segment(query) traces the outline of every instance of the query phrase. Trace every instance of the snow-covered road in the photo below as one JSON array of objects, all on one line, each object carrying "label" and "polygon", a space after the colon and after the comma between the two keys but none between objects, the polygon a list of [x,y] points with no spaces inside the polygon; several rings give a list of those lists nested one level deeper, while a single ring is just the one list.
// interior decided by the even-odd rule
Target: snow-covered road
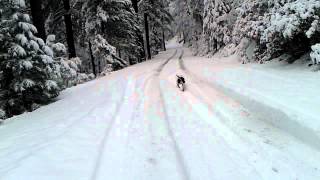
[{"label": "snow-covered road", "polygon": [[[34,112],[15,117],[5,122],[0,128],[0,180],[7,180],[192,180],[231,180],[235,179],[270,180],[316,180],[320,179],[320,156],[319,149],[304,143],[288,131],[273,126],[268,122],[259,120],[262,112],[253,110],[226,93],[213,83],[208,82],[201,72],[195,71],[188,61],[192,56],[188,49],[173,45],[168,51],[163,52],[152,60],[128,68],[88,83],[64,91],[59,101],[41,108]],[[182,92],[177,89],[175,83],[177,73],[185,77],[187,82],[186,91]]]}]

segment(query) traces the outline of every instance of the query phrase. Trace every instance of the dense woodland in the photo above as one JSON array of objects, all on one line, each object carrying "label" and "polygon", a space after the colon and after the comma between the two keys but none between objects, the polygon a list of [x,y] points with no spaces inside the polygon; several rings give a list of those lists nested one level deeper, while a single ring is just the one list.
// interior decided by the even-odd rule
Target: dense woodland
[{"label": "dense woodland", "polygon": [[192,48],[197,55],[212,55],[227,48],[230,52],[226,55],[237,53],[243,63],[254,61],[263,62],[278,58],[285,60],[291,63],[300,58],[305,57],[311,61],[310,65],[320,64],[320,4],[319,0],[182,0],[83,0],[0,0],[0,118],[7,118],[28,111],[32,111],[44,104],[50,103],[64,89],[95,78],[108,72],[116,70],[145,61],[165,49],[165,41],[177,35],[184,44]]},{"label": "dense woodland", "polygon": [[319,49],[320,35],[320,24],[319,20],[320,12],[320,0],[186,0],[176,0],[175,3],[174,13],[177,20],[176,28],[186,43],[194,49],[196,54],[203,55],[210,54],[212,55],[224,49],[234,50],[226,54],[238,53],[244,63],[250,61],[258,61],[262,63],[277,58],[288,61],[290,63],[304,56],[313,61],[310,65],[320,63]]}]

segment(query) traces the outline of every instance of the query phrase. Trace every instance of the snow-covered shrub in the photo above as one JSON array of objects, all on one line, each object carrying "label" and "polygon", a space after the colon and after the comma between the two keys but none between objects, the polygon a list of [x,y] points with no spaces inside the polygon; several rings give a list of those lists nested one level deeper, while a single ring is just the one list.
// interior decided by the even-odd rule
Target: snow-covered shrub
[{"label": "snow-covered shrub", "polygon": [[66,88],[74,86],[94,79],[96,77],[92,74],[88,74],[82,73],[81,74],[80,69],[82,61],[81,62],[80,58],[76,57],[77,58],[66,59],[62,58],[61,60],[60,58],[60,70],[63,82],[63,87]]},{"label": "snow-covered shrub", "polygon": [[107,64],[104,69],[101,73],[102,76],[105,76],[112,72],[113,70],[112,64]]},{"label": "snow-covered shrub", "polygon": [[79,73],[77,77],[77,84],[80,84],[86,82],[90,80],[87,74],[83,73]]},{"label": "snow-covered shrub", "polygon": [[294,38],[294,36],[302,32],[309,38],[313,36],[317,30],[318,23],[320,12],[320,4],[318,0],[298,0],[293,2],[287,3],[282,7],[278,9],[272,9],[272,13],[270,19],[270,23],[267,29],[263,33],[262,39],[267,42],[268,42],[270,38],[273,38],[274,34],[279,33],[285,38],[288,39]]},{"label": "snow-covered shrub", "polygon": [[95,75],[92,73],[88,74],[89,81],[90,80],[91,80],[95,79]]},{"label": "snow-covered shrub", "polygon": [[54,70],[58,71],[60,73],[59,82],[62,88],[65,88],[77,85],[78,84],[86,82],[93,79],[86,74],[84,73],[79,73],[82,62],[79,57],[68,59],[65,57],[66,53],[66,47],[61,43],[56,43],[55,40],[55,36],[50,34],[47,38],[46,43],[48,46],[52,48],[55,59],[56,67]]},{"label": "snow-covered shrub", "polygon": [[[255,47],[254,55],[251,59],[260,60],[260,62],[266,61],[275,58],[284,54],[288,54],[291,58],[287,61],[292,62],[307,53],[311,50],[311,45],[316,44],[320,42],[320,0],[237,0],[233,1],[227,0],[204,0],[203,17],[203,43],[206,47],[206,53],[214,53],[223,51],[223,47],[233,43],[237,47],[236,51],[244,63],[248,61],[248,51],[250,51],[250,57]],[[247,45],[242,44],[244,41],[248,41]],[[190,1],[185,3],[190,5]],[[190,29],[193,26],[189,25]]]},{"label": "snow-covered shrub", "polygon": [[55,40],[55,36],[50,34],[47,38],[46,43],[49,47],[51,47],[53,51],[55,56],[55,60],[58,65],[56,70],[60,72],[61,76],[61,82],[62,87],[66,88],[69,87],[85,82],[84,79],[88,79],[89,78],[84,78],[85,74],[79,73],[81,64],[82,62],[79,57],[69,59],[65,57],[66,53],[66,47],[61,43],[56,43]]},{"label": "snow-covered shrub", "polygon": [[78,84],[78,79],[77,81],[78,76],[79,68],[81,64],[81,60],[78,58],[67,59],[65,58],[61,58],[60,61],[60,70],[59,70],[61,74],[64,88],[70,87],[75,85]]},{"label": "snow-covered shrub", "polygon": [[60,76],[58,71],[54,71],[56,63],[55,65],[53,58],[53,50],[41,39],[33,35],[38,32],[34,25],[31,24],[29,15],[24,13],[25,11],[25,5],[24,0],[4,0],[0,2],[0,7],[3,7],[1,16],[0,27],[0,57],[1,85],[0,93],[2,97],[1,108],[6,112],[6,116],[8,117],[28,111],[32,111],[35,104],[44,104],[48,102],[59,94],[60,88],[55,78]]},{"label": "snow-covered shrub", "polygon": [[65,55],[67,51],[65,45],[61,43],[55,43],[56,39],[55,35],[48,35],[47,39],[46,40],[47,47],[48,45],[53,51],[55,57],[58,58],[56,57],[61,57]]},{"label": "snow-covered shrub", "polygon": [[94,74],[88,74],[82,73],[78,73],[77,80],[77,84],[80,84],[94,79],[95,78]]},{"label": "snow-covered shrub", "polygon": [[257,44],[253,42],[259,42],[261,35],[262,30],[264,30],[267,22],[265,21],[264,16],[268,11],[268,6],[269,0],[244,0],[239,6],[236,10],[236,20],[233,26],[232,35],[232,40],[231,42],[237,46],[236,51],[235,51],[239,57],[241,62],[244,63],[251,61],[253,54],[254,48],[250,50],[249,54],[247,51],[251,44]]},{"label": "snow-covered shrub", "polygon": [[115,56],[116,52],[116,48],[109,44],[105,38],[103,38],[100,34],[96,35],[92,45],[93,52],[96,62],[100,62],[102,65],[102,67],[104,67],[109,64],[112,64],[113,70],[118,70],[118,69],[129,65],[121,59]]},{"label": "snow-covered shrub", "polygon": [[1,125],[1,121],[6,118],[6,112],[0,108],[0,123]]},{"label": "snow-covered shrub", "polygon": [[100,57],[99,56],[109,59],[107,58],[110,58],[110,55],[115,54],[116,54],[116,48],[110,45],[105,38],[98,34],[95,38],[93,44],[93,52],[96,57]]},{"label": "snow-covered shrub", "polygon": [[320,42],[319,15],[320,17],[320,4],[319,0],[297,0],[295,1],[289,0],[283,2],[279,0],[279,3],[273,5],[269,13],[265,14],[264,19],[267,23],[266,25],[266,29],[261,32],[262,33],[260,41],[261,47],[263,53],[257,56],[261,60],[268,60],[276,57],[282,54],[286,53],[291,54],[293,59],[297,59],[301,56],[311,50],[310,49],[311,45]]},{"label": "snow-covered shrub", "polygon": [[312,51],[310,55],[311,59],[314,65],[315,64],[320,64],[320,44],[315,44],[317,45],[314,45],[310,48],[312,48]]}]

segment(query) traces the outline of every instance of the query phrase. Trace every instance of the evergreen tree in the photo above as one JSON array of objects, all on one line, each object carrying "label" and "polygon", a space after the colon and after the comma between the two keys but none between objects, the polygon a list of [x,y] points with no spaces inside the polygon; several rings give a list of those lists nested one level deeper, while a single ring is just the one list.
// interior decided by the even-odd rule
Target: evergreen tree
[{"label": "evergreen tree", "polygon": [[224,46],[230,42],[231,38],[232,23],[230,23],[231,18],[232,19],[230,14],[232,6],[232,1],[214,0],[206,0],[204,3],[204,19],[203,28],[204,34],[205,44],[207,47],[207,52],[214,53]]},{"label": "evergreen tree", "polygon": [[[140,62],[144,59],[144,52],[143,45],[141,39],[141,31],[139,28],[139,21],[133,8],[131,2],[126,0],[122,1],[111,1],[95,0],[86,2],[82,5],[83,13],[86,18],[85,27],[86,37],[90,39],[91,46],[97,37],[104,38],[110,45],[115,47],[121,56],[124,59],[128,62],[125,64],[134,64]],[[105,64],[98,60],[95,64]],[[115,57],[115,54],[112,55]]]},{"label": "evergreen tree", "polygon": [[257,54],[257,59],[264,61],[270,60],[286,53],[292,57],[287,60],[290,63],[299,58],[310,51],[312,45],[320,42],[320,30],[319,26],[320,12],[320,4],[318,0],[278,0],[273,2],[269,2],[269,11],[264,16],[264,21],[267,21],[265,28],[261,29],[261,37],[259,46],[260,50]]},{"label": "evergreen tree", "polygon": [[60,76],[53,58],[53,52],[51,48],[47,46],[43,40],[34,36],[37,31],[36,27],[31,24],[29,15],[25,13],[25,2],[22,0],[2,0],[0,7],[4,7],[1,14],[0,31],[0,60],[1,82],[1,107],[6,113],[7,118],[25,111],[31,111],[38,107],[41,104],[47,103],[59,94],[59,87],[56,81]]},{"label": "evergreen tree", "polygon": [[44,40],[46,39],[45,21],[42,6],[43,0],[30,0],[31,13],[32,17],[32,21],[35,26],[36,27],[38,31],[36,35]]},{"label": "evergreen tree", "polygon": [[66,37],[68,46],[68,50],[69,58],[75,58],[76,56],[76,52],[74,38],[74,34],[72,22],[71,15],[70,1],[68,0],[63,0],[63,3],[65,12],[64,19],[66,30]]},{"label": "evergreen tree", "polygon": [[[146,14],[148,18],[148,27],[150,32],[149,35],[150,44],[151,52],[153,55],[158,53],[162,49],[163,45],[163,40],[162,31],[164,30],[168,32],[172,31],[171,30],[170,25],[173,21],[172,15],[169,12],[169,2],[164,0],[145,0],[140,3],[140,8],[138,9],[141,9],[140,14],[143,18]],[[143,30],[146,30],[145,26]]]}]

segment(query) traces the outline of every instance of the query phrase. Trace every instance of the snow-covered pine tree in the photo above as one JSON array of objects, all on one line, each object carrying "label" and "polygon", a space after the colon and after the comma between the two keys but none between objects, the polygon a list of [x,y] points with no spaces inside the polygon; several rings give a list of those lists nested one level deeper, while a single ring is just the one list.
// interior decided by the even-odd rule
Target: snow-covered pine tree
[{"label": "snow-covered pine tree", "polygon": [[104,36],[112,46],[116,47],[117,50],[120,51],[121,56],[125,57],[129,60],[129,64],[135,64],[142,61],[144,57],[143,41],[138,38],[141,38],[142,32],[139,27],[139,21],[138,17],[133,8],[130,0],[123,0],[121,1],[112,1],[106,4],[101,8],[106,12],[108,17],[107,20],[103,20],[103,31],[102,33]]},{"label": "snow-covered pine tree", "polygon": [[260,42],[260,49],[262,49],[261,53],[256,57],[263,61],[272,59],[282,54],[288,54],[292,57],[288,60],[291,62],[299,58],[303,55],[307,53],[311,50],[311,46],[315,44],[320,42],[320,31],[319,27],[320,11],[320,4],[318,0],[278,0],[273,3],[269,2],[270,9],[268,14],[267,12],[264,17],[264,21],[268,22],[265,29],[260,33],[262,34]]},{"label": "snow-covered pine tree", "polygon": [[186,45],[192,48],[196,53],[197,54],[202,51],[203,44],[201,40],[204,40],[200,37],[202,37],[203,27],[203,19],[204,1],[202,0],[177,0],[172,3],[172,8],[171,13],[174,18],[174,23],[173,25],[175,33],[179,36],[179,40],[183,40],[185,45]]},{"label": "snow-covered pine tree", "polygon": [[312,51],[310,55],[312,61],[314,65],[320,65],[320,44],[315,44],[317,45],[314,45],[311,47]]},{"label": "snow-covered pine tree", "polygon": [[173,21],[173,19],[170,13],[169,12],[169,2],[165,0],[145,0],[141,2],[139,7],[141,11],[140,12],[141,16],[143,17],[144,13],[148,15],[149,26],[150,30],[150,38],[149,36],[151,49],[153,55],[158,53],[158,52],[162,50],[163,36],[162,37],[163,30],[167,31],[167,32],[171,30],[169,26]]},{"label": "snow-covered pine tree", "polygon": [[253,59],[251,51],[249,57],[246,51],[249,45],[250,45],[259,43],[261,35],[261,31],[265,29],[267,23],[264,19],[264,15],[269,11],[268,6],[269,0],[246,0],[241,2],[238,7],[234,6],[236,9],[236,20],[233,25],[232,36],[232,44],[236,47],[235,51],[240,58],[243,63],[245,63]]},{"label": "snow-covered pine tree", "polygon": [[236,44],[237,45],[240,43],[243,38],[248,38],[256,41],[260,41],[259,40],[261,36],[261,31],[264,30],[265,24],[268,22],[263,21],[264,14],[268,11],[268,0],[246,0],[236,9],[237,13],[237,18],[235,23],[234,26],[232,34],[232,42]]},{"label": "snow-covered pine tree", "polygon": [[25,13],[25,4],[24,0],[2,0],[0,5],[3,9],[1,10],[0,35],[0,60],[1,82],[1,108],[6,112],[6,116],[9,117],[22,113],[26,111],[31,111],[43,104],[48,103],[50,100],[58,95],[60,89],[55,79],[60,76],[58,71],[53,71],[56,67],[55,63],[53,60],[53,52],[51,48],[47,46],[43,40],[34,36],[37,30],[30,22],[30,18],[28,14]]},{"label": "snow-covered pine tree", "polygon": [[[110,45],[101,35],[97,35],[94,39],[92,46],[93,54],[95,57],[97,61],[101,63],[102,67],[106,68],[111,66],[112,68],[112,70],[118,70],[126,66],[128,66],[128,62],[124,62],[122,59],[118,58],[115,56],[116,52],[116,48]],[[100,73],[103,71],[101,70],[98,72]]]},{"label": "snow-covered pine tree", "polygon": [[87,36],[91,39],[92,43],[96,37],[101,37],[105,39],[108,43],[117,48],[120,53],[128,62],[127,64],[134,64],[141,61],[144,57],[144,53],[143,46],[141,39],[141,32],[139,28],[139,23],[138,18],[135,13],[130,0],[114,1],[93,0],[83,3],[83,13],[86,18],[85,28]]},{"label": "snow-covered pine tree", "polygon": [[205,0],[204,3],[204,12],[203,33],[205,41],[205,45],[207,46],[207,52],[214,53],[218,51],[219,49],[227,44],[231,41],[231,35],[232,25],[230,22],[232,19],[230,15],[232,13],[230,13],[232,9],[232,1],[228,0]]}]

